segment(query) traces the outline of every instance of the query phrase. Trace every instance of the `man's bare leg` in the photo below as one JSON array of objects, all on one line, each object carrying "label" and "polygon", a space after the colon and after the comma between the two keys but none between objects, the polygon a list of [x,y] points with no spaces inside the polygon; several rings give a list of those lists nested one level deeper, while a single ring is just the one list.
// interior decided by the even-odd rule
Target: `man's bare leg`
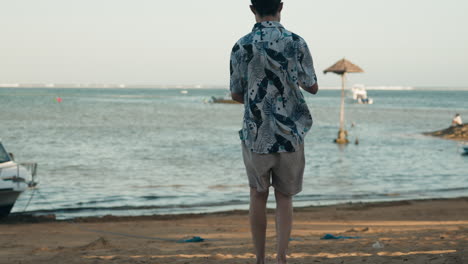
[{"label": "man's bare leg", "polygon": [[276,222],[277,244],[277,264],[283,264],[287,263],[286,258],[287,251],[291,234],[293,213],[292,200],[292,196],[287,196],[276,190],[275,189],[276,206]]},{"label": "man's bare leg", "polygon": [[268,197],[268,192],[257,192],[257,190],[251,187],[250,194],[250,208],[249,212],[252,237],[256,252],[257,260],[257,264],[265,264],[265,252],[266,234],[267,222],[266,209],[266,205]]}]

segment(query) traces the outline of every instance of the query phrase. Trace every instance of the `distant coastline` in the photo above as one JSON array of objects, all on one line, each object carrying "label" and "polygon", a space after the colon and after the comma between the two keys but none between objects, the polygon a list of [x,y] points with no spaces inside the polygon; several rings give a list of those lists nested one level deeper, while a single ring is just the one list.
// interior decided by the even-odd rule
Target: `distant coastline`
[{"label": "distant coastline", "polygon": [[43,88],[72,89],[136,89],[228,89],[220,85],[202,85],[198,84],[184,85],[172,85],[150,84],[103,84],[66,84],[68,83],[60,84],[22,84],[16,83],[18,84],[0,84],[0,88]]},{"label": "distant coastline", "polygon": [[[153,84],[103,84],[98,83],[82,84],[69,84],[65,83],[61,84],[59,83],[55,84],[51,83],[47,84],[37,83],[13,83],[9,84],[0,84],[0,88],[24,88],[31,89],[35,88],[42,89],[46,88],[53,89],[53,88],[60,89],[212,89],[227,90],[230,88],[226,85],[217,85],[187,84],[175,85]],[[413,90],[422,91],[468,91],[468,86],[442,87],[411,86],[410,86],[386,85],[370,85],[365,88],[370,91],[415,91]],[[320,90],[341,90],[341,86],[321,86]],[[351,89],[350,85],[347,89]]]}]

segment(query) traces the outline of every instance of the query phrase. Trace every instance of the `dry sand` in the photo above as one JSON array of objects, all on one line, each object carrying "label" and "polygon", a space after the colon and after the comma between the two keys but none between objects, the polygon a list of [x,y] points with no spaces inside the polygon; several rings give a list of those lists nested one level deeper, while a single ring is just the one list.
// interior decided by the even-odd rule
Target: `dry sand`
[{"label": "dry sand", "polygon": [[[254,258],[246,212],[238,211],[223,213],[198,215],[170,216],[86,218],[68,222],[39,219],[22,219],[16,218],[3,220],[0,224],[0,263],[17,264],[30,264],[115,263],[181,263],[254,263]],[[468,263],[468,198],[382,203],[368,204],[351,204],[334,206],[301,208],[296,210],[289,263],[454,263],[459,264]],[[273,263],[275,243],[274,216],[272,211],[269,218],[267,250],[269,254],[270,263]],[[199,236],[208,240],[200,243],[178,243],[171,241],[158,240],[158,238],[175,240]],[[334,240],[319,240],[326,233],[348,236],[359,236],[359,239]],[[377,241],[383,244],[383,248],[372,248]]]}]

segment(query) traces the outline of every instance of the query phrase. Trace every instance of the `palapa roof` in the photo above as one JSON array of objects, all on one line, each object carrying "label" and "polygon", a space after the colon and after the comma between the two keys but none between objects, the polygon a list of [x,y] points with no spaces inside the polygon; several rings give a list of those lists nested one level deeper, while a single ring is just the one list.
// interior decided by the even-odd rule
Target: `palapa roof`
[{"label": "palapa roof", "polygon": [[360,67],[343,58],[344,59],[342,59],[330,67],[325,70],[324,71],[325,74],[329,72],[332,72],[337,74],[352,73],[360,73],[364,72]]}]

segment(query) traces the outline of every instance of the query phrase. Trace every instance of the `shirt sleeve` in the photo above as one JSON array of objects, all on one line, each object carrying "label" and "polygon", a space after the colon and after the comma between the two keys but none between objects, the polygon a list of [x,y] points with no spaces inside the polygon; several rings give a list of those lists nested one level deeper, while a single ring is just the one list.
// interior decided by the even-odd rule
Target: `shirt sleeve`
[{"label": "shirt sleeve", "polygon": [[244,94],[245,88],[246,84],[245,86],[244,78],[242,75],[241,66],[242,68],[241,62],[242,64],[242,48],[236,43],[233,48],[231,53],[230,64],[230,89],[231,93],[242,94]]},{"label": "shirt sleeve", "polygon": [[310,52],[308,47],[305,41],[302,41],[299,46],[299,54],[298,56],[299,60],[298,73],[299,85],[304,88],[308,88],[312,86],[317,83],[317,79],[313,63],[313,59]]}]

